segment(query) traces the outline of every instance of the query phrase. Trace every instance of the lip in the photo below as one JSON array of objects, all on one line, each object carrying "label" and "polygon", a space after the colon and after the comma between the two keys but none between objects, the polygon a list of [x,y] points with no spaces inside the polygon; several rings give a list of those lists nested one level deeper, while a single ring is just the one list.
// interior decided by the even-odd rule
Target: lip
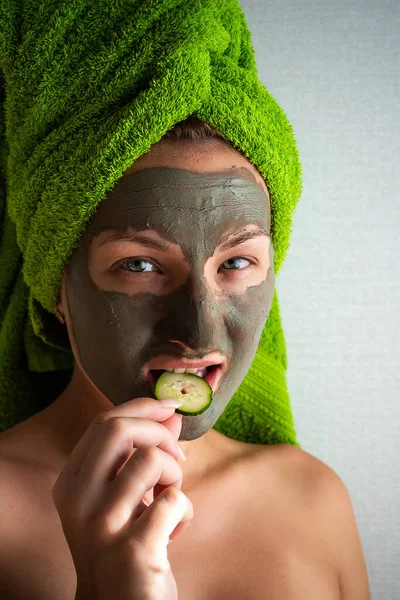
[{"label": "lip", "polygon": [[201,359],[181,359],[172,357],[165,355],[161,355],[149,361],[144,367],[144,375],[146,379],[152,387],[153,393],[155,388],[156,379],[150,371],[157,370],[165,370],[169,368],[199,368],[211,366],[216,367],[209,371],[204,378],[213,390],[214,395],[217,391],[221,382],[227,371],[228,367],[227,359],[221,354],[213,353]]}]

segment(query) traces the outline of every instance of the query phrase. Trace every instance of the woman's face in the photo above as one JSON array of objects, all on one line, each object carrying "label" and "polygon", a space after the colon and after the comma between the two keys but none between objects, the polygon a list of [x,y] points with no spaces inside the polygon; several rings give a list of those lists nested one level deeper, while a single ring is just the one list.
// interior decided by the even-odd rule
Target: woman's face
[{"label": "woman's face", "polygon": [[195,147],[190,143],[181,141],[157,144],[128,169],[96,211],[67,267],[61,308],[67,315],[68,330],[75,358],[92,383],[116,405],[138,397],[154,397],[154,381],[163,369],[196,365],[196,361],[212,365],[206,377],[214,391],[211,406],[201,416],[183,416],[180,440],[191,440],[202,436],[215,424],[244,378],[252,362],[272,303],[274,288],[273,249],[270,240],[270,206],[267,188],[262,178],[250,162],[239,153],[220,144],[207,142]]}]

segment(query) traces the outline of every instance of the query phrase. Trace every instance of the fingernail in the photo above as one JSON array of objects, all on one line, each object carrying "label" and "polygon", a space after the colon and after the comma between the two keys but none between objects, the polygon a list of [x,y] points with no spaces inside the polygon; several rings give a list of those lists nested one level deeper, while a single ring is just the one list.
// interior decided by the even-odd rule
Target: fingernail
[{"label": "fingernail", "polygon": [[180,407],[183,403],[181,400],[177,399],[162,399],[158,401],[163,405],[167,407],[176,407],[174,408]]},{"label": "fingernail", "polygon": [[178,443],[176,445],[180,455],[181,455],[182,460],[186,461],[187,459],[185,455],[179,446]]}]

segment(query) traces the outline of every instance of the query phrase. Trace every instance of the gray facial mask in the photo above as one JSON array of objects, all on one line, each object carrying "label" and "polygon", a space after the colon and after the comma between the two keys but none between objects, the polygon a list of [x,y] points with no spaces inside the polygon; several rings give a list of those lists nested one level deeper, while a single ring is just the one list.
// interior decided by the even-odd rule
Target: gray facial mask
[{"label": "gray facial mask", "polygon": [[[230,293],[215,292],[206,280],[205,267],[221,239],[250,225],[255,225],[270,233],[270,212],[269,199],[250,171],[243,168],[221,173],[203,173],[165,167],[157,167],[134,172],[121,178],[98,208],[73,254],[67,270],[67,299],[75,342],[82,366],[95,385],[116,405],[138,397],[154,397],[150,383],[144,378],[143,367],[150,358],[164,354],[178,358],[200,358],[212,352],[218,352],[227,357],[229,368],[207,411],[200,415],[184,417],[180,439],[188,440],[200,437],[214,425],[247,373],[256,352],[262,331],[272,304],[274,287],[273,248],[269,239],[269,264],[256,286],[242,286],[240,293],[232,292],[234,286],[226,286]],[[143,291],[143,287],[128,284],[122,278],[122,271],[114,270],[108,278],[107,290],[95,283],[91,275],[91,261],[96,261],[96,236],[109,229],[127,233],[155,230],[163,239],[181,247],[183,278],[172,283],[166,275],[147,274],[128,271],[143,263],[132,262],[123,274],[135,281],[144,281],[143,277],[163,277],[157,292]],[[132,260],[152,254],[144,247],[139,254],[135,249]],[[233,248],[230,257],[242,256],[240,249]],[[125,260],[132,254],[119,257]],[[179,274],[179,264],[174,270]]]}]

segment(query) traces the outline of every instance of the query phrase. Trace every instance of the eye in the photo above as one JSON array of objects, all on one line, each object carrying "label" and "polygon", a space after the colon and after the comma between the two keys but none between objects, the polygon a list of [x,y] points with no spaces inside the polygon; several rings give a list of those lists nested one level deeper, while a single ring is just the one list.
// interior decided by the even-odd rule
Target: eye
[{"label": "eye", "polygon": [[153,263],[146,259],[140,258],[130,258],[120,263],[117,269],[121,269],[125,271],[138,273],[147,272],[161,272]]},{"label": "eye", "polygon": [[[222,266],[227,270],[241,270],[247,266],[247,265],[254,264],[255,263],[253,263],[247,259],[242,257],[233,257],[223,262],[221,266]],[[248,263],[246,264],[243,267],[243,263]]]}]

